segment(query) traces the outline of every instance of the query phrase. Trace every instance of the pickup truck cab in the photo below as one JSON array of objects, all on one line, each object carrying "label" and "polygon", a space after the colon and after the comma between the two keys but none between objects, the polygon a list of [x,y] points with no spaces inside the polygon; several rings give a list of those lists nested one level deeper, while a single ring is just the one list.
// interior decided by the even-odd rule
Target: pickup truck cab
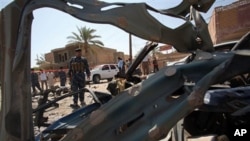
[{"label": "pickup truck cab", "polygon": [[114,77],[119,71],[119,70],[116,64],[101,64],[103,65],[98,65],[94,67],[91,71],[91,74],[89,82],[90,81],[94,81],[92,82],[96,84],[101,82],[99,81],[101,80],[108,79],[106,80],[111,81]]}]

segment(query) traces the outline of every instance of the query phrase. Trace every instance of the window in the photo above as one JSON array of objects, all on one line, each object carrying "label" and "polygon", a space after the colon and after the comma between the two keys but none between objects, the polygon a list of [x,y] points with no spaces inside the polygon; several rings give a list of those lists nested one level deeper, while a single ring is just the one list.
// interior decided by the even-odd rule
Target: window
[{"label": "window", "polygon": [[62,56],[62,62],[64,62],[64,56]]},{"label": "window", "polygon": [[68,60],[67,55],[67,53],[64,53],[65,62],[66,61]]},{"label": "window", "polygon": [[62,58],[60,54],[59,55],[59,62],[61,62]]},{"label": "window", "polygon": [[109,66],[108,65],[104,65],[102,68],[102,70],[109,70]]},{"label": "window", "polygon": [[116,69],[115,65],[110,65],[111,69],[111,70],[115,70]]}]

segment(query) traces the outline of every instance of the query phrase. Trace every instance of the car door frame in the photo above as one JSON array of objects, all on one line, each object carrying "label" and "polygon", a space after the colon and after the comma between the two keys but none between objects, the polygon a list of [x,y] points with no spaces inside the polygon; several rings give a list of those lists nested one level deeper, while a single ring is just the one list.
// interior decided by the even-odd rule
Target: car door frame
[{"label": "car door frame", "polygon": [[[110,71],[112,76],[110,78],[114,77],[119,71],[118,66],[117,68],[116,64],[110,64],[109,67],[110,67]],[[116,69],[112,69],[111,66],[114,66],[115,68]]]},{"label": "car door frame", "polygon": [[[111,72],[110,69],[110,68],[109,64],[106,64],[102,66],[101,71],[102,71],[101,76],[102,74],[101,79],[105,79],[113,77],[112,76],[110,72]],[[106,70],[104,70],[105,65],[106,66],[108,66],[108,69]]]}]

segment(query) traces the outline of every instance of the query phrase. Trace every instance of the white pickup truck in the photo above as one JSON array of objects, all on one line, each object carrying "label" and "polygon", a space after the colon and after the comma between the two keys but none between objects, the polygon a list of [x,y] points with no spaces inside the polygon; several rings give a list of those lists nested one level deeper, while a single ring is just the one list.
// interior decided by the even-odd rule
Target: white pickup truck
[{"label": "white pickup truck", "polygon": [[[114,77],[119,71],[119,70],[116,64],[101,64],[103,65],[98,65],[91,70],[90,73],[91,71],[90,79],[89,81],[92,81],[96,84],[100,82],[100,80],[108,79],[106,80],[111,81]],[[86,78],[87,82],[88,80]]]}]

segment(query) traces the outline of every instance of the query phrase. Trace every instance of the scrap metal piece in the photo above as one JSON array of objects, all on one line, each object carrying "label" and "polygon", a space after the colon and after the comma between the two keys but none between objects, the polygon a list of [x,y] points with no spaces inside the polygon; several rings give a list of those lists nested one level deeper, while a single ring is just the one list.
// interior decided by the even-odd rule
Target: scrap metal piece
[{"label": "scrap metal piece", "polygon": [[[205,22],[198,13],[192,12],[196,25],[179,15],[174,15],[174,17],[184,20],[184,24],[175,29],[168,28],[162,24],[150,15],[147,10],[151,10],[165,14],[143,3],[109,3],[93,0],[16,0],[1,10],[0,23],[0,29],[1,68],[0,76],[1,82],[2,102],[0,120],[0,140],[22,141],[27,140],[33,140],[33,129],[31,103],[30,81],[31,27],[33,16],[32,12],[38,8],[49,7],[57,9],[67,13],[81,20],[97,23],[106,23],[114,25],[132,34],[147,40],[164,43],[171,44],[180,52],[186,52],[195,51],[199,49],[210,52],[214,52]],[[220,82],[230,78],[238,74],[249,72],[249,57],[230,53],[228,54],[218,54],[218,58],[207,60],[196,61],[188,65],[176,68],[176,73],[169,76],[164,75],[166,70],[164,69],[142,83],[141,91],[134,96],[128,95],[126,90],[113,101],[104,105],[100,110],[105,112],[106,116],[96,125],[88,125],[89,117],[80,124],[75,131],[68,135],[65,139],[82,140],[88,140],[93,141],[100,137],[109,141],[115,140],[154,140],[165,135],[176,122],[194,109],[192,108],[200,105],[200,102],[192,106],[186,98],[186,94],[180,93],[178,98],[172,97],[172,93],[179,93],[179,89],[183,87],[184,81],[189,80],[196,82],[202,81],[198,84],[205,84],[206,87],[201,89],[202,94],[211,83]],[[210,71],[212,76],[217,76],[217,72],[224,71],[221,70],[213,71],[213,68],[225,61],[226,59],[229,64],[224,64],[224,69],[225,73],[214,79],[208,79],[205,77]],[[81,8],[72,6],[72,3],[83,7]],[[107,9],[111,6],[117,6],[117,8]],[[187,11],[187,6],[180,12]],[[130,116],[124,116],[123,111]],[[81,131],[81,136],[75,135]],[[201,43],[196,40],[200,38]],[[196,88],[199,90],[202,85]],[[226,71],[227,68],[230,72]]]},{"label": "scrap metal piece", "polygon": [[[167,76],[164,75],[168,67],[163,68],[154,75],[154,77],[150,77],[141,83],[141,89],[137,95],[133,97],[130,96],[129,91],[132,87],[126,90],[99,109],[106,112],[105,117],[101,122],[95,125],[90,124],[90,119],[88,118],[79,125],[78,128],[82,128],[84,138],[78,140],[95,141],[99,140],[98,137],[102,136],[104,141],[127,140],[132,140],[155,141],[165,137],[172,127],[181,119],[197,108],[203,105],[204,95],[211,85],[223,82],[239,74],[245,73],[250,71],[250,66],[246,64],[250,61],[250,57],[232,53],[215,52],[212,59],[206,60],[198,60],[184,65],[176,66],[176,74]],[[178,91],[184,86],[184,84],[187,80],[196,83],[191,93],[187,90]],[[72,140],[74,136],[74,132],[70,132],[63,141]],[[174,96],[177,92],[177,97]]]},{"label": "scrap metal piece", "polygon": [[[152,16],[149,14],[147,10],[153,10],[157,12],[157,10],[151,7],[144,3],[134,3],[130,4],[126,3],[109,3],[93,0],[86,1],[66,0],[62,1],[58,0],[50,1],[52,0],[34,0],[27,3],[23,9],[21,21],[20,22],[21,30],[18,34],[17,47],[16,51],[16,55],[13,68],[16,68],[24,53],[25,47],[22,42],[27,38],[28,38],[27,33],[29,33],[29,29],[26,23],[29,21],[27,16],[31,14],[32,11],[38,8],[45,7],[49,7],[57,9],[66,12],[79,19],[90,22],[97,23],[106,23],[114,25],[126,31],[144,39],[152,41],[170,44],[174,46],[179,52],[187,52],[196,50],[197,46],[201,49],[208,51],[213,51],[212,44],[208,31],[206,24],[201,18],[198,19],[200,23],[204,24],[203,28],[198,28],[193,25],[190,21],[186,20],[184,24],[179,27],[175,29],[168,28],[158,21]],[[196,40],[198,34],[205,34],[205,36],[199,36],[204,42],[198,46]],[[72,6],[68,5],[68,3],[78,5],[84,8],[79,8]],[[119,6],[116,8],[104,9],[112,6]],[[172,14],[164,13],[169,16],[172,16]]]},{"label": "scrap metal piece", "polygon": [[189,9],[192,5],[196,10],[203,12],[207,12],[215,1],[216,0],[183,0],[179,5],[173,8],[162,10],[163,11],[166,13],[170,13],[174,15],[179,15],[185,17],[186,17],[189,12],[190,12]]}]

